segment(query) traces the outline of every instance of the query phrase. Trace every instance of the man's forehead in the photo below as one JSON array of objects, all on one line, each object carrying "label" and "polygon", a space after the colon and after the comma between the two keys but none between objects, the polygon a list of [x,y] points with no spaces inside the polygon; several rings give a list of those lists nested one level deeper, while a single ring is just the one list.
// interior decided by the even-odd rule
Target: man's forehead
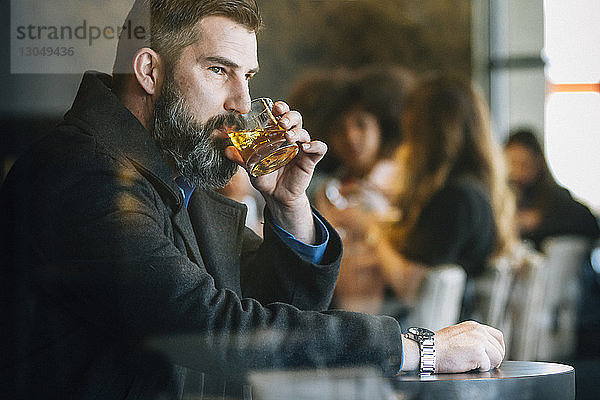
[{"label": "man's forehead", "polygon": [[246,69],[258,69],[257,52],[257,42],[255,32],[229,18],[222,16],[209,16],[202,19],[197,25],[198,33],[198,42],[194,45],[199,53],[207,57],[216,57],[227,58]]}]

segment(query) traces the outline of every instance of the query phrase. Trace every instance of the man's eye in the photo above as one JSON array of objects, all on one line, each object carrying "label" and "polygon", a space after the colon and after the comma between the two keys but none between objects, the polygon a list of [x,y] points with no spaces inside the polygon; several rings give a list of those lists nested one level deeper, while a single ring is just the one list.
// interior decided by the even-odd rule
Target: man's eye
[{"label": "man's eye", "polygon": [[225,74],[225,69],[221,67],[209,67],[209,70],[218,74]]}]

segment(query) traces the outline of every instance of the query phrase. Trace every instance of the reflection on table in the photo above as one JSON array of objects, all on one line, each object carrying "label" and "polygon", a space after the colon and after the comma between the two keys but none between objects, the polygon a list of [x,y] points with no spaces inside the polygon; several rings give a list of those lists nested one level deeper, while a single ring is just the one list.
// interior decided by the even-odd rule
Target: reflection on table
[{"label": "reflection on table", "polygon": [[491,400],[499,399],[548,400],[557,399],[564,400],[575,399],[575,372],[571,366],[553,363],[518,361],[505,361],[500,368],[487,372],[474,372],[459,374],[441,374],[429,376],[420,376],[416,374],[402,375],[392,379],[381,378],[373,369],[357,369],[257,372],[251,373],[249,377],[252,388],[253,400],[265,400],[286,399],[345,400],[349,399],[362,400],[383,400],[400,399],[404,400],[423,399],[440,399],[449,400],[456,399]]}]

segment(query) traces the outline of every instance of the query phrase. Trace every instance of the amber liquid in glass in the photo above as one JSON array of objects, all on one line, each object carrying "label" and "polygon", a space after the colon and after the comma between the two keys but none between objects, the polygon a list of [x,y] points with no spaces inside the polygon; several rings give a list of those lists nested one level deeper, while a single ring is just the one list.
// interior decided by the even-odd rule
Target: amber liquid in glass
[{"label": "amber liquid in glass", "polygon": [[285,131],[276,125],[265,129],[262,128],[253,130],[233,131],[227,132],[233,144],[240,152],[242,157],[246,164],[251,175],[256,176],[265,175],[274,171],[285,165],[296,156],[299,150],[298,146],[287,142],[284,135]]}]

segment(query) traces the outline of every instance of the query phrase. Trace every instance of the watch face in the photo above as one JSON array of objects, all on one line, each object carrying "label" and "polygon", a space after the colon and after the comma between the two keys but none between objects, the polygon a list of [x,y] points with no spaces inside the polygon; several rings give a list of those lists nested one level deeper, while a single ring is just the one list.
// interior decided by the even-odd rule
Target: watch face
[{"label": "watch face", "polygon": [[415,327],[411,327],[408,329],[408,333],[409,333],[416,336],[425,337],[429,337],[435,335],[433,334],[435,333],[430,330],[425,328]]}]

